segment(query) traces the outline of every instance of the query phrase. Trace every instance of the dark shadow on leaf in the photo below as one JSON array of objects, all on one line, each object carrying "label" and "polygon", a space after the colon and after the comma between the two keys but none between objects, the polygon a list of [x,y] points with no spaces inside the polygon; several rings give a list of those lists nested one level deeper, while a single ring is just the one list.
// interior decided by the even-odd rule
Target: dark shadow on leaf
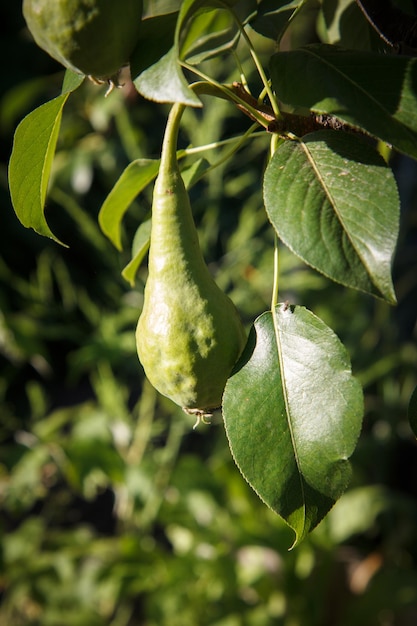
[{"label": "dark shadow on leaf", "polygon": [[313,142],[324,142],[331,151],[337,154],[343,159],[364,165],[381,166],[386,167],[385,162],[377,151],[375,142],[372,138],[349,132],[329,130],[322,130],[307,134],[303,138],[303,143],[307,144]]},{"label": "dark shadow on leaf", "polygon": [[297,50],[275,54],[271,59],[270,68],[272,83],[281,100],[287,105],[306,108],[316,113],[331,115],[344,122],[390,144],[401,152],[417,158],[417,118],[415,105],[417,90],[417,59],[403,56],[348,50],[331,45],[314,44]]},{"label": "dark shadow on leaf", "polygon": [[254,326],[251,327],[246,344],[239,358],[234,366],[230,376],[231,377],[240,371],[250,360],[254,352],[256,345],[256,331]]}]

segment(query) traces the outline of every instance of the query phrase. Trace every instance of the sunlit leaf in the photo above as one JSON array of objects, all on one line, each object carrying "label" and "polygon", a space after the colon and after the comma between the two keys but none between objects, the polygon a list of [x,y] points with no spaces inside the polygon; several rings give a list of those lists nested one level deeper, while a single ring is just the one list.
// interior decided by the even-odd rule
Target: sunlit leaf
[{"label": "sunlit leaf", "polygon": [[179,102],[191,106],[201,106],[201,102],[189,87],[187,82],[179,65],[176,51],[173,47],[169,52],[162,57],[158,62],[140,74],[134,81],[135,86],[140,94],[149,99],[158,102]]},{"label": "sunlit leaf", "polygon": [[[138,92],[146,98],[159,102],[181,102],[187,105],[197,107],[202,106],[201,102],[190,87],[184,75],[181,62],[185,60],[196,63],[212,57],[233,46],[235,42],[235,28],[232,18],[227,17],[233,29],[229,32],[224,29],[224,20],[219,9],[225,9],[235,3],[231,1],[220,3],[216,0],[183,0],[178,15],[174,14],[154,17],[144,20],[143,25],[147,24],[147,28],[143,28],[137,47],[131,58],[131,69],[133,81]],[[176,21],[174,31],[174,17]]]},{"label": "sunlit leaf", "polygon": [[9,186],[13,206],[17,216],[23,225],[64,245],[51,231],[45,217],[45,205],[51,169],[59,133],[63,108],[71,92],[78,88],[85,78],[73,72],[67,71],[64,76],[61,95],[37,108],[26,116],[20,123],[15,131],[13,147],[9,165]]},{"label": "sunlit leaf", "polygon": [[[174,102],[178,101],[191,106],[201,106],[201,102],[189,87],[179,62],[179,35],[181,28],[181,21],[176,13],[151,18],[144,23],[143,34],[140,38],[136,50],[132,56],[131,63],[131,71],[134,84],[139,93],[148,99],[160,102]],[[148,51],[143,55],[143,49]]]},{"label": "sunlit leaf", "polygon": [[49,179],[61,122],[62,110],[70,93],[66,93],[40,106],[25,117],[16,129],[13,147],[9,165],[9,184],[12,202],[17,216],[25,227],[32,228],[38,233],[51,238],[60,243],[59,239],[53,234],[48,225],[44,214],[46,197]]},{"label": "sunlit leaf", "polygon": [[151,220],[147,220],[141,224],[137,230],[133,241],[132,250],[132,258],[128,265],[123,269],[122,274],[123,278],[133,287],[135,283],[136,274],[149,248],[151,228]]},{"label": "sunlit leaf", "polygon": [[324,130],[305,136],[302,141],[286,142],[277,149],[266,170],[264,184],[264,197],[267,213],[280,239],[304,261],[336,282],[382,297],[391,302],[395,302],[395,296],[391,275],[391,265],[399,230],[399,199],[395,180],[391,170],[373,147],[351,134]]},{"label": "sunlit leaf", "polygon": [[228,51],[236,45],[239,35],[236,23],[230,13],[226,11],[215,10],[211,11],[203,12],[194,19],[187,31],[186,36],[181,42],[181,57],[186,59],[189,64],[198,64],[204,61],[217,56]]},{"label": "sunlit leaf", "polygon": [[236,368],[236,372],[227,383],[223,399],[223,412],[226,430],[233,456],[243,475],[262,500],[281,516],[296,533],[294,545],[300,542],[324,517],[345,489],[350,477],[350,465],[348,459],[353,451],[360,432],[363,409],[362,391],[358,381],[352,376],[348,355],[337,337],[323,322],[303,307],[289,307],[284,304],[276,308],[274,318],[271,312],[264,313],[256,321],[243,354]]},{"label": "sunlit leaf", "polygon": [[83,83],[85,76],[72,71],[68,69],[65,71],[64,78],[62,88],[62,94],[70,93],[79,87]]},{"label": "sunlit leaf", "polygon": [[202,158],[193,162],[190,166],[185,168],[181,170],[181,175],[183,179],[185,185],[188,190],[201,179],[205,174],[210,166],[210,163],[206,159]]},{"label": "sunlit leaf", "polygon": [[123,217],[130,205],[138,194],[150,183],[154,180],[158,172],[159,166],[159,160],[140,159],[130,163],[121,175],[101,207],[99,214],[99,224],[104,234],[110,239],[117,249],[122,250],[121,233],[121,222]]}]

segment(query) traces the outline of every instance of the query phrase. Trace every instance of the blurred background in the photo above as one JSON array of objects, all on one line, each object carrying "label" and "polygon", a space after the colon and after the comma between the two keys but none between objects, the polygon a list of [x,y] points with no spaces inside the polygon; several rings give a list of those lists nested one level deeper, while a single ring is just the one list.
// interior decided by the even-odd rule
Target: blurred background
[{"label": "blurred background", "polygon": [[[147,102],[127,85],[104,99],[104,90],[86,82],[70,98],[65,108],[46,215],[53,232],[70,247],[64,248],[22,227],[13,212],[7,186],[7,166],[16,125],[30,110],[59,94],[63,69],[34,45],[25,29],[20,2],[1,7],[0,200],[0,626],[366,626],[410,626],[417,623],[417,446],[407,420],[407,404],[417,381],[417,163],[397,155],[392,160],[402,199],[401,231],[394,270],[398,304],[397,308],[333,284],[299,262],[288,250],[281,248],[281,299],[307,306],[334,329],[349,350],[354,371],[364,386],[366,409],[362,435],[352,459],[353,477],[349,489],[317,529],[296,550],[288,551],[294,537],[284,523],[263,505],[242,478],[231,457],[220,416],[193,431],[193,420],[149,387],[136,356],[134,330],[141,308],[147,263],[140,268],[134,289],[121,277],[137,226],[149,216],[151,188],[136,199],[124,221],[124,251],[120,254],[98,229],[97,216],[102,203],[127,163],[138,157],[158,157],[168,107]],[[233,160],[220,167],[190,191],[204,253],[220,285],[231,294],[247,325],[270,306],[273,268],[273,235],[262,206],[261,182],[269,138],[265,135],[247,143]],[[188,111],[184,117],[184,141],[199,145],[246,131],[249,121],[227,103],[207,101],[202,121],[200,111]],[[227,79],[234,66],[222,62],[220,80]],[[259,45],[267,57],[271,52],[269,41],[259,38]],[[307,15],[305,32],[311,34],[312,17]]]}]

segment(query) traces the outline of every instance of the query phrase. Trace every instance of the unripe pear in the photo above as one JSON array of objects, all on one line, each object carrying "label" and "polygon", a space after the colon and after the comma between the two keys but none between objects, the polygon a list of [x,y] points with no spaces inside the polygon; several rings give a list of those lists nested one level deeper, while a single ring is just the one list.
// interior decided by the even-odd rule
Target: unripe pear
[{"label": "unripe pear", "polygon": [[100,81],[112,79],[123,65],[127,63],[137,41],[142,17],[142,0],[23,0],[23,13],[28,27],[36,43],[51,56],[67,68],[92,77]]},{"label": "unripe pear", "polygon": [[176,149],[179,122],[183,105],[173,105],[165,134],[159,173],[153,192],[151,239],[149,255],[149,272],[144,295],[144,306],[137,325],[136,338],[138,354],[148,379],[157,390],[190,413],[203,414],[221,406],[222,396],[226,382],[246,342],[245,333],[235,306],[227,295],[222,292],[213,279],[202,256],[188,195],[178,167]]}]

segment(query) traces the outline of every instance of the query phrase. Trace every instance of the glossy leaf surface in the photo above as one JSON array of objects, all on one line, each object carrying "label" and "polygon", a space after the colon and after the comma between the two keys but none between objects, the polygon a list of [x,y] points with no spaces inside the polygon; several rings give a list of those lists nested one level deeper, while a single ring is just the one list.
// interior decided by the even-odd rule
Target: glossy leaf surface
[{"label": "glossy leaf surface", "polygon": [[243,355],[237,365],[236,372],[228,381],[223,399],[223,412],[226,430],[233,456],[243,475],[262,500],[281,516],[296,533],[295,545],[320,522],[346,488],[350,475],[349,457],[353,451],[360,432],[363,407],[361,386],[352,375],[348,356],[343,346],[330,328],[305,308],[280,305],[275,309],[275,320],[270,312],[265,313],[256,320]]},{"label": "glossy leaf surface", "polygon": [[351,134],[324,130],[305,136],[302,141],[287,141],[277,149],[266,170],[264,182],[264,198],[266,210],[279,237],[294,252],[307,263],[336,282],[382,297],[391,302],[395,302],[395,295],[391,277],[391,265],[398,234],[399,222],[399,200],[396,184],[391,170],[373,147]]}]

